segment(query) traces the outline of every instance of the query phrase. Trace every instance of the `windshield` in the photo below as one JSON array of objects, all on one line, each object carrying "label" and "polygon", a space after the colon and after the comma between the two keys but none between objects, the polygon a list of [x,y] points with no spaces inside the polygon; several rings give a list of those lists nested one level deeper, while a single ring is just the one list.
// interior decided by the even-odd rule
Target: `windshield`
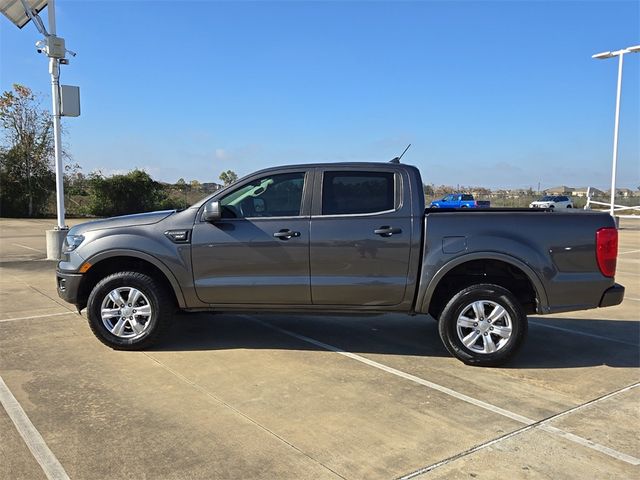
[{"label": "windshield", "polygon": [[554,197],[552,196],[545,196],[539,201],[554,201]]}]

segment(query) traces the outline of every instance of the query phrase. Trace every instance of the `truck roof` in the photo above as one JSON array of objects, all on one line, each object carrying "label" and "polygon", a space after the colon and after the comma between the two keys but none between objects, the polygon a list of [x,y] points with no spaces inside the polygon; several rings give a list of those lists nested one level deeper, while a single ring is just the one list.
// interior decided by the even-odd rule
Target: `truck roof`
[{"label": "truck roof", "polygon": [[276,166],[253,172],[252,174],[275,169],[288,168],[298,168],[321,167],[333,166],[356,167],[377,167],[386,166],[399,167],[397,166],[415,168],[417,167],[407,164],[387,162],[369,162],[361,161],[359,162],[332,162],[310,163],[301,164],[283,165]]},{"label": "truck roof", "polygon": [[239,183],[250,177],[266,174],[270,172],[285,169],[290,169],[305,168],[303,169],[322,167],[352,167],[361,169],[386,167],[387,168],[402,169],[406,171],[413,171],[414,175],[421,182],[421,176],[418,168],[412,165],[395,162],[322,162],[320,163],[309,163],[303,164],[281,165],[267,168],[255,171],[238,179],[234,184],[225,187],[195,203],[189,208],[198,208],[210,198],[213,196],[217,196],[222,192],[226,190],[230,187]]}]

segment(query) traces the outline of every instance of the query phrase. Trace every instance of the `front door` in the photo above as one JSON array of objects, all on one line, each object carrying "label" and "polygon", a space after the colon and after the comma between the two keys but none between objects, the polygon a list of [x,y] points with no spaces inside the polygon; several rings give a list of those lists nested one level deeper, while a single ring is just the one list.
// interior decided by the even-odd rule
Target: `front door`
[{"label": "front door", "polygon": [[309,255],[309,215],[303,201],[305,192],[311,173],[303,171],[292,171],[250,178],[240,183],[237,187],[219,198],[223,218],[213,223],[196,222],[192,235],[192,263],[196,293],[202,301],[212,304],[254,304],[299,305],[310,304]]}]

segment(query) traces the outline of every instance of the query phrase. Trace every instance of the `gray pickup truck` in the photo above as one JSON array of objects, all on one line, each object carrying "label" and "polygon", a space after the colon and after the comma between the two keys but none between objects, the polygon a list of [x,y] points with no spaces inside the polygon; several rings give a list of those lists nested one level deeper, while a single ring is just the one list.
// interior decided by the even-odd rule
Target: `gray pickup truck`
[{"label": "gray pickup truck", "polygon": [[449,352],[469,365],[499,365],[514,355],[527,335],[527,314],[546,314],[621,304],[625,289],[614,282],[618,236],[613,219],[607,214],[584,212],[552,212],[539,209],[500,209],[480,210],[426,209],[419,169],[399,163],[340,163],[276,167],[252,174],[182,211],[163,211],[98,220],[73,227],[66,238],[57,271],[58,294],[80,310],[86,307],[89,325],[99,340],[115,349],[143,349],[157,341],[178,309],[189,311],[350,312],[428,314],[438,320],[440,336]]}]

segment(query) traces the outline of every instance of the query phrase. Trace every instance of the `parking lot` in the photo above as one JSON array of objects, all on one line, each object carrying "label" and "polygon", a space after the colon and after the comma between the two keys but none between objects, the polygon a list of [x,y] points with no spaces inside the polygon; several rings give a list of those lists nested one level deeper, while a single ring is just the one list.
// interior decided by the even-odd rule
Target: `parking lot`
[{"label": "parking lot", "polygon": [[183,314],[176,317],[170,336],[156,349],[143,352],[113,352],[94,338],[83,317],[56,296],[53,262],[45,260],[44,230],[52,224],[51,220],[0,220],[0,400],[0,478],[222,478],[308,479],[478,478],[639,478],[640,466],[640,220],[621,220],[617,281],[627,287],[625,301],[616,307],[559,315],[530,317],[529,339],[515,361],[504,368],[468,367],[448,355],[440,341],[433,319],[400,315],[334,316]]}]

